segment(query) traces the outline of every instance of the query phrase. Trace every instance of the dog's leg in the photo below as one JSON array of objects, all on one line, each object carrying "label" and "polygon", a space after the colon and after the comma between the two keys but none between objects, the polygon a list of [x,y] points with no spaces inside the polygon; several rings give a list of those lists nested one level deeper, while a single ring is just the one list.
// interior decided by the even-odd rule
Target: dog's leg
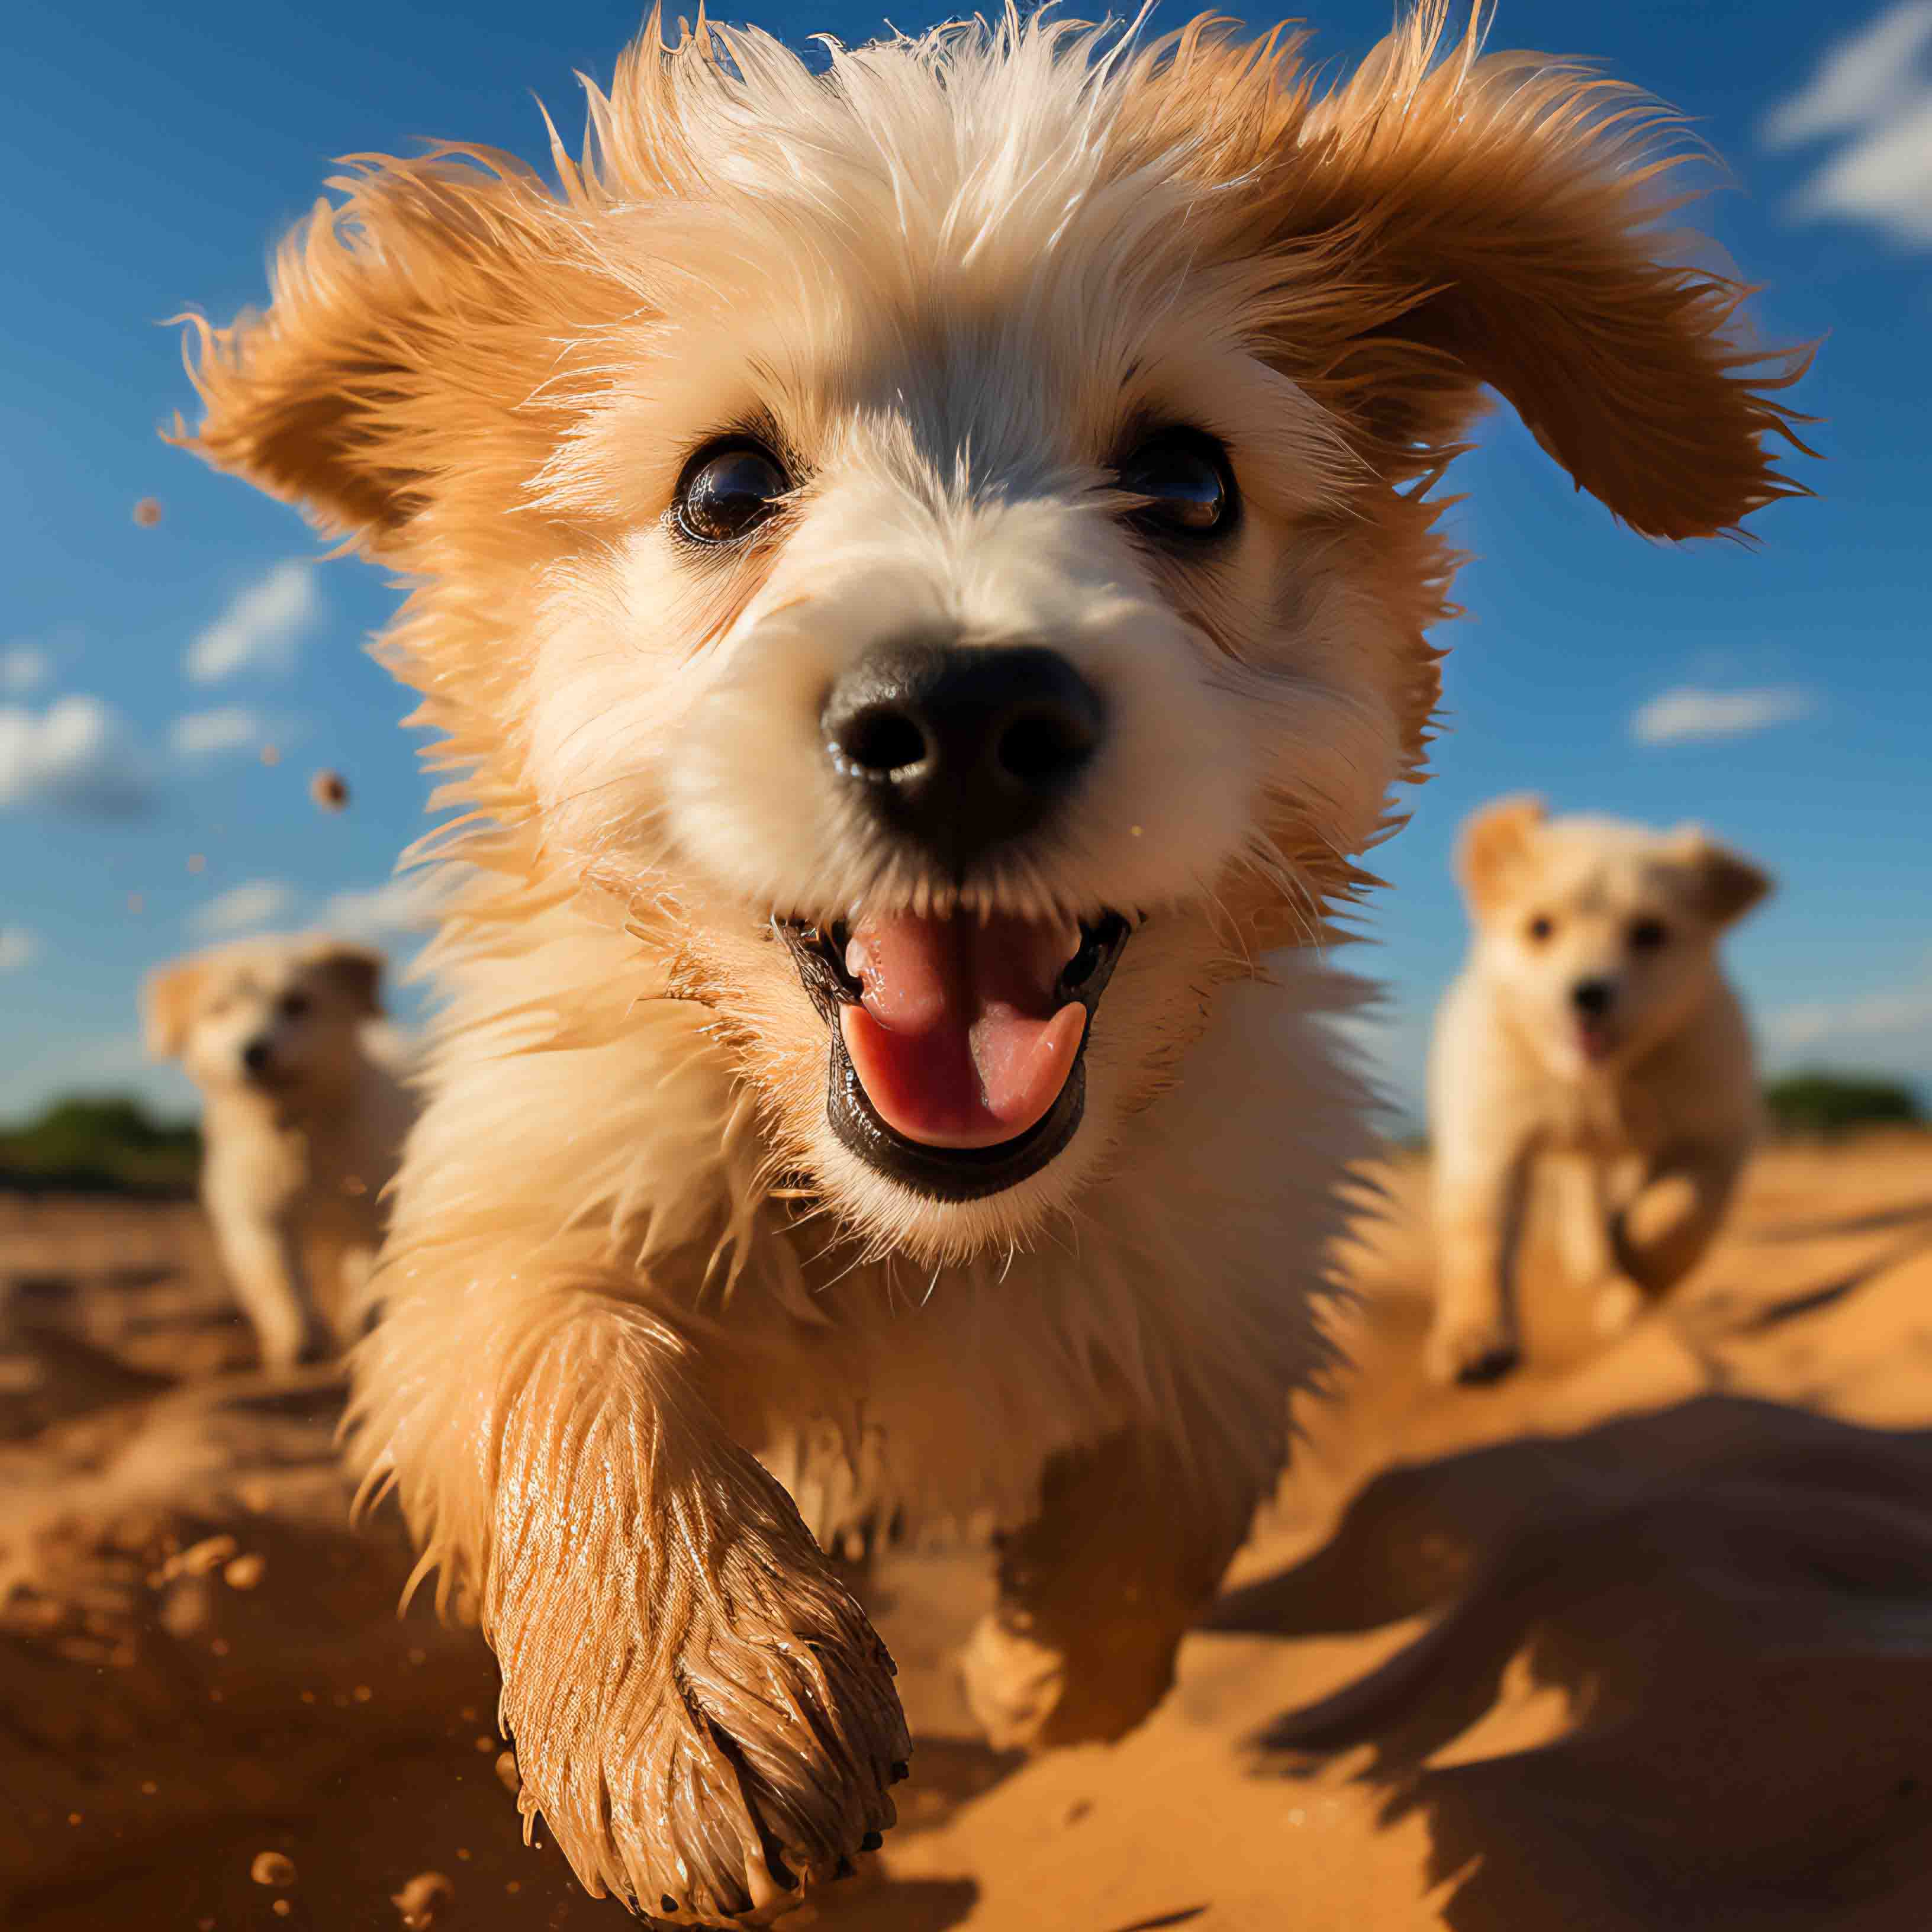
[{"label": "dog's leg", "polygon": [[998,1559],[999,1603],[973,1633],[962,1661],[967,1695],[974,1714],[995,1748],[1041,1749],[1119,1738],[1145,1718],[1172,1684],[1178,1645],[1212,1598],[1226,1565],[1245,1535],[1256,1498],[1204,1496],[1170,1442],[1150,1432],[1132,1431],[1112,1436],[1092,1448],[1057,1456],[1044,1472],[1039,1511],[1025,1526],[1002,1536]]},{"label": "dog's leg", "polygon": [[1492,1165],[1471,1172],[1445,1172],[1437,1183],[1434,1216],[1438,1273],[1436,1314],[1427,1349],[1428,1371],[1440,1383],[1486,1384],[1514,1369],[1521,1357],[1517,1312],[1516,1270],[1534,1148],[1520,1144]]},{"label": "dog's leg", "polygon": [[1678,1154],[1652,1164],[1638,1192],[1611,1222],[1612,1244],[1618,1266],[1647,1295],[1655,1299],[1667,1292],[1701,1260],[1722,1221],[1743,1166],[1743,1155],[1730,1150],[1698,1149]]},{"label": "dog's leg", "polygon": [[1600,1164],[1590,1156],[1574,1154],[1547,1162],[1556,1216],[1556,1233],[1564,1273],[1570,1287],[1588,1290],[1599,1286],[1613,1265],[1608,1238],[1609,1206],[1605,1197]]},{"label": "dog's leg", "polygon": [[358,1352],[358,1423],[377,1472],[390,1472],[428,1552],[471,1594],[502,1667],[501,1720],[514,1742],[526,1821],[541,1814],[584,1883],[678,1924],[759,1924],[800,1901],[801,1882],[838,1877],[895,1820],[890,1790],[910,1754],[890,1658],[779,1486],[717,1423],[683,1336],[646,1310],[590,1284],[506,1292],[467,1270],[426,1295],[434,1257],[398,1264],[384,1317]]},{"label": "dog's leg", "polygon": [[221,1210],[210,1203],[219,1252],[236,1296],[254,1330],[264,1365],[278,1371],[329,1353],[328,1335],[314,1306],[298,1239],[286,1217]]}]

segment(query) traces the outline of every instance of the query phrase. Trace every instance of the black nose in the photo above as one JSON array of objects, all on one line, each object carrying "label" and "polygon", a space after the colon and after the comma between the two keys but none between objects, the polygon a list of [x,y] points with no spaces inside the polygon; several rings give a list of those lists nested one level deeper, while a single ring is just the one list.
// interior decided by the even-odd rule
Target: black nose
[{"label": "black nose", "polygon": [[860,790],[875,815],[958,878],[988,852],[1035,829],[1064,796],[1100,744],[1105,722],[1098,694],[1066,658],[1046,647],[970,647],[911,643],[875,650],[836,682],[820,716],[828,754],[838,772]]},{"label": "black nose", "polygon": [[1570,993],[1573,1005],[1580,1014],[1589,1018],[1600,1018],[1607,1012],[1613,1002],[1615,990],[1612,982],[1605,978],[1582,980],[1574,985]]},{"label": "black nose", "polygon": [[251,1073],[261,1072],[268,1064],[271,1048],[265,1040],[257,1039],[248,1042],[243,1048],[241,1057],[244,1069]]}]

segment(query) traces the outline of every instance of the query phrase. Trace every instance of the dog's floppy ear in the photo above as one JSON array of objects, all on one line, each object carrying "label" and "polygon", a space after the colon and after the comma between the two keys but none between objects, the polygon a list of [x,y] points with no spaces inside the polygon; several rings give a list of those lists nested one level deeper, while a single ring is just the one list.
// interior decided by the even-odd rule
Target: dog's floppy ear
[{"label": "dog's floppy ear", "polygon": [[1439,59],[1447,5],[1424,0],[1342,87],[1318,100],[1289,67],[1293,48],[1269,49],[1248,70],[1268,75],[1272,105],[1223,76],[1214,169],[1249,164],[1258,253],[1280,270],[1262,290],[1259,332],[1285,370],[1337,412],[1374,470],[1397,482],[1430,474],[1455,452],[1491,385],[1510,402],[1545,450],[1621,519],[1648,536],[1679,539],[1723,532],[1768,500],[1807,492],[1774,469],[1774,440],[1797,443],[1792,415],[1773,398],[1802,375],[1809,352],[1768,352],[1742,342],[1732,325],[1747,289],[1684,261],[1682,240],[1659,230],[1660,182],[1686,158],[1653,151],[1670,117],[1641,94],[1603,78],[1526,54],[1478,55],[1487,9],[1475,6],[1467,34]]},{"label": "dog's floppy ear", "polygon": [[1545,820],[1545,806],[1539,797],[1522,794],[1504,797],[1482,808],[1466,822],[1458,838],[1455,861],[1456,874],[1470,908],[1480,916],[1502,896],[1508,874],[1524,858]]},{"label": "dog's floppy ear", "polygon": [[278,251],[267,310],[244,313],[226,329],[187,316],[188,370],[206,410],[197,429],[176,420],[166,438],[305,510],[321,529],[388,557],[440,472],[507,463],[520,482],[541,462],[541,430],[519,412],[556,365],[555,334],[530,326],[538,302],[556,301],[571,285],[563,210],[522,163],[487,150],[450,148],[416,161],[370,157],[330,186],[346,196],[338,205],[322,200]]},{"label": "dog's floppy ear", "polygon": [[178,1058],[186,1046],[195,1007],[206,979],[207,968],[204,960],[192,957],[153,970],[143,981],[140,998],[144,1043],[150,1057],[161,1059]]},{"label": "dog's floppy ear", "polygon": [[1774,882],[1766,872],[1743,855],[1713,839],[1701,826],[1685,824],[1671,833],[1670,842],[1675,857],[1691,872],[1700,908],[1715,926],[1724,927],[1732,925],[1770,895]]},{"label": "dog's floppy ear", "polygon": [[374,949],[340,941],[328,940],[320,943],[311,956],[314,968],[339,987],[352,1006],[368,1017],[380,1017],[383,1012],[380,990],[386,962],[382,954]]}]

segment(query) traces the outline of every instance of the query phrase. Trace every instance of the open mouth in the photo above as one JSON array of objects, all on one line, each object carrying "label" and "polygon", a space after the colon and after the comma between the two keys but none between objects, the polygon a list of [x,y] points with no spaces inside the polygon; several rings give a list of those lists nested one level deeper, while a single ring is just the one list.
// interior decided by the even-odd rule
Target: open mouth
[{"label": "open mouth", "polygon": [[1005,914],[934,917],[904,913],[821,925],[791,919],[774,921],[830,1033],[827,1118],[842,1144],[881,1173],[928,1198],[958,1202],[983,1198],[1012,1186],[1045,1167],[1071,1140],[1084,1110],[1084,1054],[1094,1015],[1131,929],[1126,918],[1109,911],[1090,921],[1031,921]]},{"label": "open mouth", "polygon": [[1612,1057],[1616,1048],[1616,1038],[1613,1030],[1605,1024],[1583,1022],[1576,1025],[1574,1036],[1579,1052],[1586,1064],[1599,1064]]}]

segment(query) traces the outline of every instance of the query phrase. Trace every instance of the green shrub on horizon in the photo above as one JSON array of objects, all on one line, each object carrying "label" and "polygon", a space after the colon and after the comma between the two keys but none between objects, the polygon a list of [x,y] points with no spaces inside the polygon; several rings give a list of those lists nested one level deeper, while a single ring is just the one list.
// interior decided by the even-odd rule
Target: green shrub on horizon
[{"label": "green shrub on horizon", "polygon": [[1928,1117],[1917,1095],[1907,1083],[1874,1076],[1840,1073],[1823,1070],[1807,1070],[1769,1082],[1764,1091],[1765,1104],[1774,1132],[1790,1135],[1830,1135],[1859,1128],[1884,1126],[1924,1126]]},{"label": "green shrub on horizon", "polygon": [[16,1127],[0,1127],[0,1187],[173,1195],[193,1189],[202,1153],[200,1132],[192,1123],[158,1120],[140,1101],[124,1096],[74,1096],[52,1102],[35,1118]]}]

